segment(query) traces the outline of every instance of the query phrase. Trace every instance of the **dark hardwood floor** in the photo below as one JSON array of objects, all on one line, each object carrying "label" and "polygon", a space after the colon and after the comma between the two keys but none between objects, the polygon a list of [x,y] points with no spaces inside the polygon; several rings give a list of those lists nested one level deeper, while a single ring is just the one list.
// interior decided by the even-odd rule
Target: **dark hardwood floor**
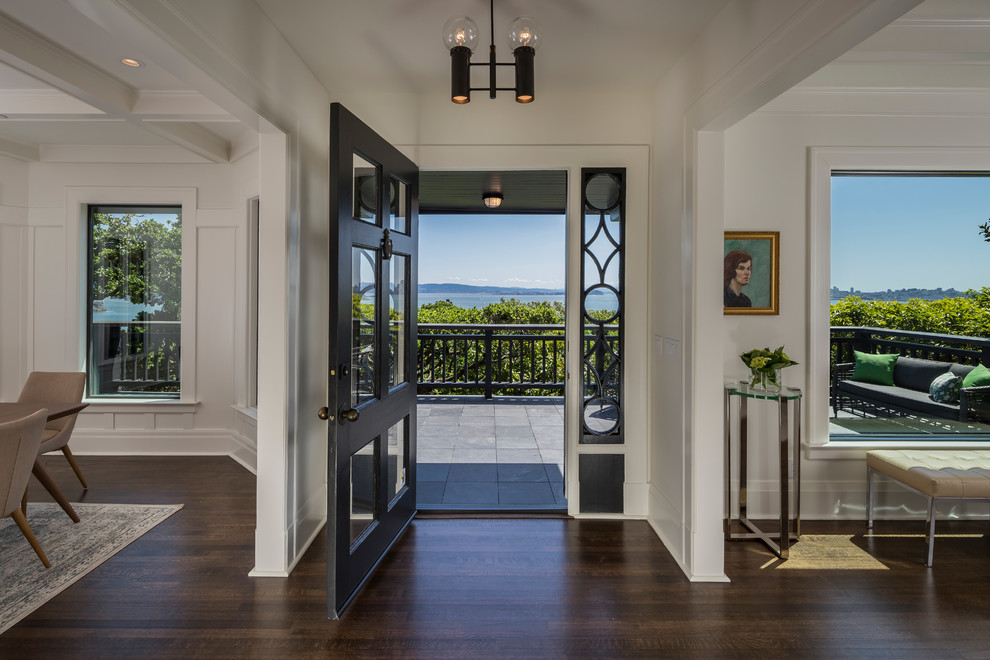
[{"label": "dark hardwood floor", "polygon": [[[324,540],[316,542],[288,579],[246,577],[253,564],[255,478],[227,458],[78,458],[91,487],[84,495],[62,456],[53,456],[45,462],[73,502],[184,503],[186,507],[0,636],[0,658],[381,658],[767,658],[990,658],[990,540],[986,538],[939,538],[933,570],[921,566],[925,546],[921,537],[861,539],[863,523],[805,523],[803,532],[849,533],[891,570],[879,571],[774,570],[769,553],[756,541],[727,544],[728,583],[688,583],[646,522],[554,519],[417,519],[345,616],[337,623],[324,618]],[[881,523],[878,532],[921,534],[921,523]],[[948,523],[939,532],[986,532],[985,523]],[[32,499],[40,499],[41,487],[32,484]]]}]

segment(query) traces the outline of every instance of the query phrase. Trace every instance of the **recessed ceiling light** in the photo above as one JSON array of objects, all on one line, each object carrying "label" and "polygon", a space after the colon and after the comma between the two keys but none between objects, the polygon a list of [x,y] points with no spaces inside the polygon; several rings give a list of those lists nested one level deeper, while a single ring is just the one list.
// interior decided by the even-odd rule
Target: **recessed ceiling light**
[{"label": "recessed ceiling light", "polygon": [[121,63],[129,67],[136,68],[142,67],[143,63],[137,59],[129,58],[122,58]]}]

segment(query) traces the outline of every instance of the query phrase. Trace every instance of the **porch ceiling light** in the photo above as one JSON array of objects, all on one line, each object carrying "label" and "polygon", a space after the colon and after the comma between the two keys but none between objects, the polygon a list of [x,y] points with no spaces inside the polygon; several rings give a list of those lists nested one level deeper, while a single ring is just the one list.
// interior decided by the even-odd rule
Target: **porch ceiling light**
[{"label": "porch ceiling light", "polygon": [[[508,35],[509,46],[514,56],[514,63],[496,63],[496,51],[494,43],[494,0],[490,0],[490,13],[491,35],[488,63],[471,63],[471,56],[478,44],[479,32],[477,24],[469,17],[459,16],[449,19],[443,27],[443,42],[450,51],[451,61],[451,100],[458,104],[470,103],[470,91],[488,91],[491,99],[495,99],[497,91],[514,91],[517,103],[530,103],[535,99],[534,68],[535,51],[540,46],[540,36],[538,27],[532,19],[526,16],[520,16],[511,23]],[[496,69],[500,66],[512,66],[515,70],[515,88],[496,87]],[[471,87],[470,66],[487,66],[489,70],[489,87]]]},{"label": "porch ceiling light", "polygon": [[500,206],[503,200],[502,194],[497,192],[487,192],[482,197],[485,204],[488,208],[496,208]]}]

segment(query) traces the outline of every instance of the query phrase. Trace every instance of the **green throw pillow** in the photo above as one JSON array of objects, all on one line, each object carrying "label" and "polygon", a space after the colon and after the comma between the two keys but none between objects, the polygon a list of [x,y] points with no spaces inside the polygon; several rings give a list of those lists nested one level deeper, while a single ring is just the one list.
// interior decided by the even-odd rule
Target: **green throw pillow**
[{"label": "green throw pillow", "polygon": [[943,403],[958,403],[960,390],[962,379],[950,372],[946,372],[933,380],[930,386],[930,396],[933,401]]},{"label": "green throw pillow", "polygon": [[894,385],[893,376],[894,369],[898,354],[870,354],[854,351],[855,365],[851,380],[890,386]]},{"label": "green throw pillow", "polygon": [[986,386],[990,385],[990,370],[982,364],[980,364],[966,375],[962,383],[963,388]]}]

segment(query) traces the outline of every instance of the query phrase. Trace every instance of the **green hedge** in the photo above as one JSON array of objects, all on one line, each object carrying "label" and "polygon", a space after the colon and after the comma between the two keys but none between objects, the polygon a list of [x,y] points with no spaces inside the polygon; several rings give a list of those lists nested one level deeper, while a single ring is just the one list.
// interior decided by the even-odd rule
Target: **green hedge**
[{"label": "green hedge", "polygon": [[834,326],[860,326],[978,337],[990,337],[990,288],[984,287],[979,290],[971,290],[961,297],[932,300],[913,299],[906,302],[874,301],[865,301],[857,297],[846,298],[831,305],[830,324]]}]

